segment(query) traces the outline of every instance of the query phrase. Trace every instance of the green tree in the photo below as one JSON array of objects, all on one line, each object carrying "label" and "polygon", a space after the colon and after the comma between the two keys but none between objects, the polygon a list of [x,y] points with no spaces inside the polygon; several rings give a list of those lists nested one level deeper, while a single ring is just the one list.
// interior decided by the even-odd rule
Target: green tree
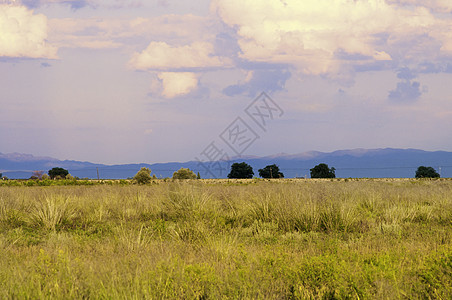
[{"label": "green tree", "polygon": [[279,167],[275,164],[271,165],[269,165],[262,169],[260,169],[258,170],[259,174],[260,177],[265,178],[284,178],[284,174],[280,172]]},{"label": "green tree", "polygon": [[201,179],[200,173],[198,171],[197,174],[197,179]]},{"label": "green tree", "polygon": [[182,168],[177,171],[173,173],[173,179],[196,179],[197,177],[195,173],[189,169],[187,168]]},{"label": "green tree", "polygon": [[231,165],[231,170],[227,177],[231,179],[248,179],[253,177],[254,173],[254,172],[251,166],[244,162],[240,163],[235,163]]},{"label": "green tree", "polygon": [[309,170],[312,178],[334,178],[336,177],[335,172],[335,167],[329,168],[327,164],[322,163]]},{"label": "green tree", "polygon": [[49,175],[51,179],[59,179],[59,178],[63,179],[69,174],[68,170],[59,167],[55,167],[48,171],[48,175]]},{"label": "green tree", "polygon": [[150,182],[152,178],[150,174],[151,174],[151,169],[144,167],[142,167],[136,174],[133,178],[139,184],[146,184]]},{"label": "green tree", "polygon": [[415,178],[439,178],[440,176],[433,167],[431,167],[419,166],[415,174]]}]

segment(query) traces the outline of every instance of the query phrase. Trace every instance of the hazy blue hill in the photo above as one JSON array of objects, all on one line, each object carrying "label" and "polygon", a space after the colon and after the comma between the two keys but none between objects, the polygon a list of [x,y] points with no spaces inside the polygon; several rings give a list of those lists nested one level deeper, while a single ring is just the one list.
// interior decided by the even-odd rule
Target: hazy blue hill
[{"label": "hazy blue hill", "polygon": [[[286,177],[309,177],[309,169],[320,163],[326,163],[331,167],[335,167],[337,177],[367,177],[371,178],[388,177],[402,178],[407,177],[414,177],[415,171],[419,165],[432,166],[438,171],[441,166],[441,177],[452,177],[452,152],[440,151],[426,151],[414,149],[397,149],[388,148],[384,149],[364,149],[340,150],[329,153],[314,151],[297,154],[288,154],[282,153],[264,157],[258,157],[252,156],[244,158],[233,158],[231,163],[244,161],[252,165],[257,177],[258,170],[270,164],[277,164]],[[54,167],[62,167],[68,169],[73,176],[93,178],[97,178],[97,170],[101,178],[109,178],[113,179],[133,177],[141,167],[149,167],[157,177],[171,177],[173,172],[183,167],[188,168],[200,173],[203,178],[213,177],[206,173],[204,168],[197,161],[183,162],[176,162],[152,164],[135,164],[107,165],[68,160],[63,161],[48,157],[37,157],[27,154],[0,154],[0,172],[11,178],[29,178],[33,170],[48,170]],[[226,177],[227,171],[220,175],[214,171],[217,177]]]}]

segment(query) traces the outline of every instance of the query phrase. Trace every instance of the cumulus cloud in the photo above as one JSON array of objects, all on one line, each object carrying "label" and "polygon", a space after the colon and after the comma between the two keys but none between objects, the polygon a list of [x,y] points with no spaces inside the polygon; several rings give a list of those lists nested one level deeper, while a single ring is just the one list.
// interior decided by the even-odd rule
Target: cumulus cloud
[{"label": "cumulus cloud", "polygon": [[[277,0],[264,1],[238,0],[225,1],[221,0],[214,0],[213,8],[226,24],[237,28],[242,58],[257,61],[271,61],[277,63],[288,63],[295,64],[309,73],[319,74],[338,69],[336,54],[338,51],[362,57],[358,60],[391,60],[390,55],[383,50],[371,46],[374,39],[371,35],[386,30],[396,15],[387,4],[378,5],[373,1],[313,0],[300,1],[294,0],[281,1]],[[343,21],[346,15],[347,21]]]},{"label": "cumulus cloud", "polygon": [[[353,66],[358,70],[360,66],[365,66],[378,63],[382,66],[398,66],[409,62],[420,63],[427,59],[435,59],[452,54],[452,37],[450,16],[438,17],[432,11],[447,11],[450,1],[432,0],[425,5],[421,1],[349,0],[269,0],[265,1],[245,0],[212,0],[212,10],[229,26],[236,29],[241,58],[252,61],[291,64],[306,74],[326,74],[331,76],[343,72],[342,68]],[[392,64],[379,63],[395,60]]]},{"label": "cumulus cloud", "polygon": [[268,69],[266,70],[259,70],[249,71],[247,75],[243,81],[238,83],[239,84],[229,86],[224,89],[223,93],[229,96],[234,96],[240,94],[246,94],[252,97],[263,91],[270,93],[279,91],[283,90],[286,82],[291,76],[290,72],[284,69]]},{"label": "cumulus cloud", "polygon": [[420,89],[420,83],[416,81],[406,80],[403,81],[398,83],[397,82],[397,86],[395,90],[390,91],[389,95],[389,99],[394,101],[403,102],[412,102],[418,99],[422,94],[421,90]]},{"label": "cumulus cloud", "polygon": [[398,74],[397,75],[398,78],[407,80],[411,80],[416,78],[417,76],[413,71],[406,67],[405,67],[401,69],[400,69]]},{"label": "cumulus cloud", "polygon": [[47,36],[47,17],[41,14],[35,14],[30,10],[23,6],[4,5],[0,5],[0,56],[11,57],[47,58],[53,59],[57,58],[57,49],[46,42]]},{"label": "cumulus cloud", "polygon": [[135,53],[130,61],[130,65],[137,70],[166,70],[189,69],[196,69],[210,67],[219,67],[225,65],[225,62],[220,58],[213,55],[214,48],[212,44],[205,42],[195,42],[189,45],[181,46],[172,46],[164,42],[151,42],[146,49],[139,53]]},{"label": "cumulus cloud", "polygon": [[196,90],[198,85],[198,78],[196,74],[191,72],[161,72],[157,74],[157,78],[151,82],[151,88],[152,92],[160,94],[166,98],[173,98],[183,96],[188,94]]}]

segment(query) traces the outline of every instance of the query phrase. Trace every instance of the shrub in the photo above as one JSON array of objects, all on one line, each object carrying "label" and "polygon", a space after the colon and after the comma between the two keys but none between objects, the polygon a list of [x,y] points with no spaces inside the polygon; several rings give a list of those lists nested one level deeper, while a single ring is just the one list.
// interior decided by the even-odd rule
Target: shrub
[{"label": "shrub", "polygon": [[151,173],[151,169],[144,167],[142,167],[133,178],[139,184],[146,184],[150,182],[152,178],[150,174]]},{"label": "shrub", "polygon": [[173,179],[196,179],[197,177],[194,172],[187,168],[182,168],[177,171],[173,173]]}]

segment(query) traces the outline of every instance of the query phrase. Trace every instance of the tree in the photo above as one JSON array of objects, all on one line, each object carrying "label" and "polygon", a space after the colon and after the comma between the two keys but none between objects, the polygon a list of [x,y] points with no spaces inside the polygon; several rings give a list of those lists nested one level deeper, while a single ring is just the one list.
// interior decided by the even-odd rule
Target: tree
[{"label": "tree", "polygon": [[59,167],[55,167],[48,171],[48,175],[49,175],[51,179],[56,179],[57,177],[60,178],[64,178],[69,174],[68,170]]},{"label": "tree", "polygon": [[322,163],[309,170],[312,178],[334,178],[336,177],[335,172],[335,167],[329,168],[327,164]]},{"label": "tree", "polygon": [[197,179],[201,179],[200,173],[198,171],[197,174]]},{"label": "tree", "polygon": [[415,178],[439,178],[440,176],[433,167],[431,167],[419,166],[415,174]]},{"label": "tree", "polygon": [[240,163],[235,163],[231,165],[231,170],[229,174],[228,173],[228,178],[233,179],[248,179],[253,177],[254,173],[254,172],[251,166],[244,162]]},{"label": "tree", "polygon": [[280,172],[279,167],[275,164],[271,165],[269,165],[262,169],[260,169],[258,170],[259,174],[260,177],[265,178],[284,178],[284,177],[283,173]]},{"label": "tree", "polygon": [[182,168],[177,171],[173,173],[173,179],[196,179],[197,176],[196,175],[194,172],[187,168]]},{"label": "tree", "polygon": [[150,182],[152,178],[150,174],[151,174],[151,169],[144,167],[142,167],[136,174],[133,178],[133,179],[137,181],[138,184],[145,184]]}]

